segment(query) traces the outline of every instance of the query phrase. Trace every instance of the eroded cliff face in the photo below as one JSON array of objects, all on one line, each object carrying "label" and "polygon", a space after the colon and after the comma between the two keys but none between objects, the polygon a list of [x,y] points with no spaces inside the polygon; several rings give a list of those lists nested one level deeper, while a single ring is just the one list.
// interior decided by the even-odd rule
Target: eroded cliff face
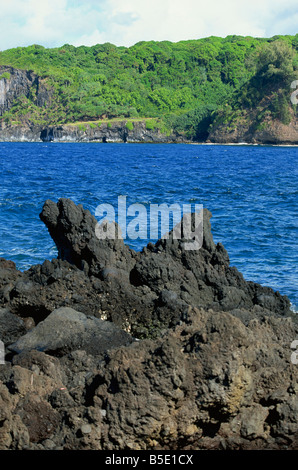
[{"label": "eroded cliff face", "polygon": [[[192,143],[182,135],[173,133],[169,134],[164,134],[158,129],[147,129],[146,124],[146,120],[135,122],[133,129],[127,129],[127,120],[110,122],[105,122],[100,125],[87,123],[79,125],[71,124],[65,124],[58,126],[51,126],[45,127],[26,123],[15,125],[6,124],[2,122],[0,125],[0,141],[5,142],[79,142],[120,143]],[[206,142],[218,144],[238,144],[244,143],[253,144],[294,145],[298,145],[298,121],[294,120],[289,125],[285,125],[278,121],[272,122],[262,129],[255,129],[253,125],[241,124],[231,129],[227,126],[219,126],[211,130]]]},{"label": "eroded cliff face", "polygon": [[263,123],[263,125],[258,128],[255,121],[249,120],[232,125],[229,123],[216,126],[211,130],[208,138],[208,142],[221,144],[230,143],[230,144],[237,143],[266,144],[283,145],[298,145],[298,120],[294,117],[291,122],[287,125],[278,120],[269,120]]},{"label": "eroded cliff face", "polygon": [[41,128],[38,126],[24,124],[12,126],[6,124],[2,122],[0,125],[0,142],[41,142],[40,136],[41,132]]},{"label": "eroded cliff face", "polygon": [[[0,141],[5,142],[87,142],[151,142],[164,143],[185,141],[183,137],[176,134],[165,134],[158,128],[153,128],[147,125],[146,120],[136,121],[128,126],[126,119],[114,121],[97,123],[64,124],[57,126],[49,124],[36,124],[37,120],[32,118],[29,112],[15,122],[10,119],[2,119],[0,123]],[[12,108],[20,99],[24,98],[39,108],[45,107],[50,108],[55,102],[53,91],[47,81],[30,71],[16,69],[12,67],[0,66],[0,117]]]},{"label": "eroded cliff face", "polygon": [[127,120],[118,120],[120,121],[103,122],[98,125],[97,123],[89,123],[77,125],[73,124],[45,128],[41,131],[40,140],[45,141],[72,142],[88,142],[93,141],[106,143],[110,142],[139,143],[152,142],[159,143],[182,142],[186,140],[182,136],[173,133],[169,134],[162,133],[159,128],[151,129],[147,129],[146,120],[134,121],[131,129],[127,127]]},{"label": "eroded cliff face", "polygon": [[99,127],[97,123],[83,123],[78,125],[72,124],[65,124],[58,126],[51,126],[45,127],[27,124],[17,125],[12,126],[4,123],[0,124],[0,141],[5,142],[78,142],[119,143],[178,143],[187,141],[182,135],[162,133],[158,128],[152,129],[148,129],[146,125],[146,120],[134,122],[132,130],[128,128],[126,119],[121,121],[103,122]]},{"label": "eroded cliff face", "polygon": [[48,103],[51,96],[51,91],[46,87],[46,82],[31,71],[16,69],[12,67],[5,67],[1,66],[0,69],[0,117],[7,111],[9,111],[16,101],[18,99],[22,96],[24,96],[32,101],[36,106],[41,107]]},{"label": "eroded cliff face", "polygon": [[2,77],[0,80],[0,114],[1,116],[12,107],[14,101],[22,95],[29,96],[30,90],[37,77],[32,75],[31,72],[14,69],[10,67],[0,67],[0,76]]}]

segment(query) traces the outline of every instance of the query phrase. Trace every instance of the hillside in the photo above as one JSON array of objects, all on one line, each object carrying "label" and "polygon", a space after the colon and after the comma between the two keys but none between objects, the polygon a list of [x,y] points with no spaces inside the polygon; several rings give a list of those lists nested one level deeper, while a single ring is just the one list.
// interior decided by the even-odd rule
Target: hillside
[{"label": "hillside", "polygon": [[[34,128],[38,134],[41,129],[77,123],[78,130],[82,130],[91,125],[100,127],[101,123],[118,121],[126,123],[128,130],[132,130],[135,121],[147,120],[148,131],[152,126],[164,135],[178,135],[194,141],[217,140],[241,127],[253,132],[257,129],[264,129],[274,121],[287,126],[296,119],[296,106],[291,103],[291,83],[298,78],[298,34],[294,36],[277,36],[269,39],[248,37],[230,36],[226,38],[212,37],[175,43],[167,42],[140,42],[131,47],[117,47],[108,43],[90,47],[65,45],[59,48],[49,49],[36,45],[21,47],[0,52],[0,124],[2,131],[9,132],[17,128]],[[236,133],[236,140],[242,137]]]},{"label": "hillside", "polygon": [[297,100],[297,52],[281,40],[277,40],[264,46],[258,55],[254,75],[241,87],[234,93],[230,103],[226,103],[224,108],[220,109],[217,113],[214,120],[209,129],[209,140],[217,142],[234,142],[289,143],[298,143]]}]

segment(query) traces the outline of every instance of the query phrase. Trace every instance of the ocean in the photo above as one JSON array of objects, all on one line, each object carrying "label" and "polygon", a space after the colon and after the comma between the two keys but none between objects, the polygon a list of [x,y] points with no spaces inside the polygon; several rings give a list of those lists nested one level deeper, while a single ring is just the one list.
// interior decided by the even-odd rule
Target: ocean
[{"label": "ocean", "polygon": [[[298,204],[298,148],[288,146],[153,144],[48,143],[0,143],[0,169],[1,173],[0,192],[0,257],[14,261],[20,270],[25,270],[34,265],[57,256],[56,248],[46,228],[39,218],[45,200],[50,199],[56,202],[61,197],[70,198],[77,204],[81,204],[94,215],[99,204],[109,204],[116,208],[119,196],[126,196],[127,206],[137,203],[148,207],[152,204],[200,204],[212,213],[211,223],[214,241],[222,243],[228,251],[231,265],[236,266],[246,279],[268,286],[288,296],[294,310],[298,312],[298,294],[297,290],[298,268],[297,224]],[[150,241],[143,239],[125,240],[133,249],[140,250]]]}]

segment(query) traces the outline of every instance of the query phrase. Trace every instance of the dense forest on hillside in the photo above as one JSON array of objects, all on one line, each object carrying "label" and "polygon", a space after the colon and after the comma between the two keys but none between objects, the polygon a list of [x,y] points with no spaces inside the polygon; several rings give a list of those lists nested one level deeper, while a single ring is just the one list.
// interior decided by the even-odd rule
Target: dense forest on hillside
[{"label": "dense forest on hillside", "polygon": [[[0,66],[7,66],[32,71],[42,79],[49,91],[49,100],[41,106],[36,103],[36,91],[33,86],[29,96],[18,96],[11,108],[4,113],[0,120],[7,123],[18,123],[25,120],[44,125],[118,118],[136,119],[145,118],[156,118],[167,128],[173,129],[193,139],[203,138],[214,120],[223,122],[251,109],[256,109],[265,97],[269,98],[258,112],[259,123],[267,116],[287,122],[296,111],[289,98],[291,82],[298,78],[298,34],[294,36],[277,36],[268,39],[262,38],[231,36],[224,38],[216,37],[172,43],[167,41],[159,42],[140,42],[131,47],[117,47],[109,43],[88,47],[67,45],[52,49],[37,45],[12,49],[0,52]],[[3,72],[0,78],[9,79],[9,72]]]}]

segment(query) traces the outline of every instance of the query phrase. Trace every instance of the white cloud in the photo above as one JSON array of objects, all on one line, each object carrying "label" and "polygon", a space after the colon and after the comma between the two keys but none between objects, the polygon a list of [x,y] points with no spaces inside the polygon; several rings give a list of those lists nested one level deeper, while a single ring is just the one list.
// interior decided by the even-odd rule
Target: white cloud
[{"label": "white cloud", "polygon": [[[92,2],[92,0],[82,1],[52,0],[28,0],[25,2],[21,0],[11,0],[8,2],[0,0],[1,13],[0,20],[0,48],[3,50],[10,47],[38,44],[48,47],[54,47],[69,43],[73,44],[81,38],[85,38],[89,36],[94,37],[102,21],[102,15],[100,7],[101,2]],[[5,7],[2,10],[2,1]]]},{"label": "white cloud", "polygon": [[[83,45],[87,46],[91,46],[97,44],[102,44],[106,42],[110,42],[111,41],[107,41],[106,35],[96,29],[90,34],[85,34],[81,36],[77,39],[70,43],[73,45],[78,47],[79,46]],[[69,44],[69,41],[65,41],[68,42]]]},{"label": "white cloud", "polygon": [[0,20],[0,49],[33,44],[40,44],[46,47],[54,47],[68,43],[76,45],[89,45],[106,42],[128,46],[142,40],[169,40],[175,42],[180,40],[193,39],[214,35],[224,37],[230,34],[270,37],[275,34],[295,34],[298,16],[297,0],[259,0],[213,0],[208,2],[203,0],[59,0],[0,0],[1,13]]},{"label": "white cloud", "polygon": [[[288,0],[286,4],[280,0],[252,0],[248,1],[234,0],[213,0],[208,2],[200,0],[152,0],[144,2],[139,0],[110,0],[109,5],[114,15],[133,13],[137,19],[130,27],[120,27],[112,24],[112,35],[121,42],[130,45],[141,39],[167,40],[176,41],[193,38],[199,38],[213,35],[224,37],[231,34],[258,36],[262,37],[275,34],[295,34],[296,30],[295,12],[298,12],[297,0]],[[285,13],[284,23],[280,22],[280,16]]]}]

